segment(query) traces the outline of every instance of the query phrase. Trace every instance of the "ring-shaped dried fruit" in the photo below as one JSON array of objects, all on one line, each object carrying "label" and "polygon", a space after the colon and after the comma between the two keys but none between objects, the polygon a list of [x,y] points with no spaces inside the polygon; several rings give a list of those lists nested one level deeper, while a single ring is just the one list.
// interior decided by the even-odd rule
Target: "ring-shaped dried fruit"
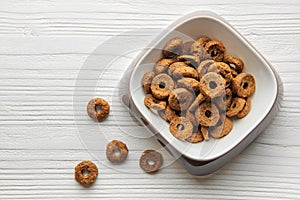
[{"label": "ring-shaped dried fruit", "polygon": [[194,132],[198,130],[199,126],[199,122],[197,118],[195,116],[195,112],[194,112],[189,109],[188,109],[186,113],[185,112],[185,117],[192,123]]},{"label": "ring-shaped dried fruit", "polygon": [[232,125],[232,120],[231,120],[227,117],[223,117],[221,121],[221,118],[218,123],[210,130],[210,135],[216,139],[222,138],[223,137],[229,134],[232,129],[233,123]]},{"label": "ring-shaped dried fruit", "polygon": [[203,46],[196,41],[192,44],[192,45],[190,49],[190,53],[195,56],[199,58],[200,61],[205,60],[210,58],[209,54],[208,54]]},{"label": "ring-shaped dried fruit", "polygon": [[205,60],[201,62],[200,61],[199,67],[198,65],[197,70],[199,74],[199,78],[201,78],[207,73],[209,68],[212,70],[214,67],[216,70],[214,71],[217,71],[217,67],[215,64],[216,63],[212,60]]},{"label": "ring-shaped dried fruit", "polygon": [[159,59],[161,60],[157,61],[154,67],[154,70],[155,74],[165,73],[170,65],[175,62],[173,59]]},{"label": "ring-shaped dried fruit", "polygon": [[233,79],[232,84],[233,89],[239,97],[243,97],[244,98],[249,96],[254,93],[255,89],[255,80],[253,76],[251,74],[247,73],[242,73],[238,75]]},{"label": "ring-shaped dried fruit", "polygon": [[197,68],[200,63],[200,61],[199,57],[198,57],[194,55],[180,55],[182,56],[178,56],[177,59],[179,61],[184,62],[188,65],[194,68]]},{"label": "ring-shaped dried fruit", "polygon": [[199,105],[207,98],[201,93],[199,93],[194,101],[189,108],[190,111],[193,112],[199,107]]},{"label": "ring-shaped dried fruit", "polygon": [[178,117],[178,116],[175,110],[174,110],[168,105],[165,110],[166,120],[166,121],[170,122],[171,121],[176,117]]},{"label": "ring-shaped dried fruit", "polygon": [[90,117],[94,120],[100,122],[104,121],[108,116],[110,111],[110,106],[107,101],[101,98],[95,98],[90,100],[87,106],[87,112]]},{"label": "ring-shaped dried fruit", "polygon": [[213,98],[217,97],[223,94],[225,90],[225,85],[226,83],[223,77],[220,75],[214,72],[209,72],[203,76],[200,81],[200,91],[208,97]]},{"label": "ring-shaped dried fruit", "polygon": [[214,126],[218,121],[220,117],[219,111],[217,107],[213,104],[210,102],[203,102],[195,112],[195,115],[198,120],[199,118],[199,124],[202,126]]},{"label": "ring-shaped dried fruit", "polygon": [[231,68],[238,73],[238,74],[242,72],[244,68],[244,63],[240,58],[234,57],[230,55],[226,55],[223,60],[225,62],[229,64],[230,68]]},{"label": "ring-shaped dried fruit", "polygon": [[177,56],[182,54],[183,43],[182,39],[178,38],[174,38],[172,39],[164,46],[163,51],[163,56],[167,58],[172,58],[177,57]]},{"label": "ring-shaped dried fruit", "polygon": [[232,102],[226,113],[227,116],[230,117],[236,116],[239,112],[241,112],[245,105],[246,101],[245,99],[237,97],[235,97],[232,101]]},{"label": "ring-shaped dried fruit", "polygon": [[182,62],[176,62],[172,63],[169,67],[167,71],[168,71],[168,75],[171,76],[173,75],[173,71],[178,68],[187,67],[189,67],[186,63]]},{"label": "ring-shaped dried fruit", "polygon": [[184,140],[188,138],[192,135],[193,131],[193,125],[187,118],[183,117],[175,117],[170,123],[169,129],[172,135],[177,138],[180,139]]},{"label": "ring-shaped dried fruit", "polygon": [[163,120],[167,121],[166,118],[166,114],[164,108],[163,110],[159,110],[157,111],[159,115]]},{"label": "ring-shaped dried fruit", "polygon": [[206,36],[203,36],[201,37],[196,40],[197,43],[204,47],[210,40],[211,42],[211,39],[210,38]]},{"label": "ring-shaped dried fruit", "polygon": [[243,118],[244,117],[249,113],[251,105],[251,100],[249,96],[246,100],[246,102],[243,109],[237,114],[238,119],[239,118]]},{"label": "ring-shaped dried fruit", "polygon": [[140,164],[141,169],[148,173],[152,173],[158,171],[161,167],[163,163],[163,159],[162,155],[158,152],[154,150],[145,150],[142,154],[140,158],[139,164]]},{"label": "ring-shaped dried fruit", "polygon": [[216,104],[220,111],[226,111],[229,107],[231,105],[232,97],[232,92],[230,88],[226,88],[225,90],[225,94],[222,95],[215,100]]},{"label": "ring-shaped dried fruit", "polygon": [[195,41],[189,41],[184,43],[183,44],[182,51],[182,55],[190,55],[190,51],[191,47],[194,42]]},{"label": "ring-shaped dried fruit", "polygon": [[208,141],[210,139],[209,136],[209,127],[203,126],[201,126],[200,131],[201,129],[201,133],[205,141]]},{"label": "ring-shaped dried fruit", "polygon": [[192,78],[197,79],[199,78],[198,73],[193,67],[192,67],[186,66],[188,67],[178,67],[174,70],[172,74],[175,79],[179,79],[184,77],[188,77]]},{"label": "ring-shaped dried fruit", "polygon": [[163,73],[155,76],[152,81],[150,88],[151,88],[151,91],[154,97],[160,100],[165,99],[169,96],[170,93],[173,89],[175,85],[173,79],[168,75],[164,73]]},{"label": "ring-shaped dried fruit", "polygon": [[[226,88],[229,87],[233,78],[232,76],[230,67],[225,63],[223,62],[216,62],[217,69],[218,73],[220,73],[220,74],[225,80],[226,84],[225,86]],[[209,68],[208,71],[217,71],[214,69],[213,69]]]},{"label": "ring-shaped dried fruit", "polygon": [[164,101],[158,100],[151,94],[147,94],[144,99],[144,104],[145,104],[147,108],[159,111],[160,110],[162,110],[166,108],[166,102]]},{"label": "ring-shaped dried fruit", "polygon": [[89,186],[94,183],[98,175],[98,169],[96,165],[93,162],[89,161],[86,160],[79,163],[75,168],[74,177],[77,182],[84,186]]},{"label": "ring-shaped dried fruit", "polygon": [[148,72],[144,74],[142,78],[142,83],[145,93],[147,94],[151,93],[151,89],[150,88],[153,77],[154,79],[155,73],[153,72]]},{"label": "ring-shaped dried fruit", "polygon": [[221,61],[223,60],[226,49],[222,42],[221,42],[217,40],[214,40],[207,42],[205,46],[205,49],[206,51],[210,56],[213,60],[217,61]]},{"label": "ring-shaped dried fruit", "polygon": [[198,131],[193,133],[190,137],[186,139],[187,142],[194,143],[198,143],[203,141],[204,139],[201,133],[202,132],[198,130]]},{"label": "ring-shaped dried fruit", "polygon": [[195,99],[195,95],[193,93],[188,90],[184,88],[175,88],[170,94],[168,100],[169,106],[173,109],[177,111],[184,111],[188,109],[191,104],[194,100]]},{"label": "ring-shaped dried fruit", "polygon": [[200,84],[198,83],[200,82],[193,78],[189,78],[187,77],[185,78],[179,79],[177,82],[177,87],[184,88],[188,89],[196,93],[199,92],[200,88],[199,87]]},{"label": "ring-shaped dried fruit", "polygon": [[121,141],[115,140],[113,140],[107,144],[106,149],[106,156],[109,161],[114,164],[119,164],[125,161],[128,155],[128,149],[126,145],[126,144]]}]

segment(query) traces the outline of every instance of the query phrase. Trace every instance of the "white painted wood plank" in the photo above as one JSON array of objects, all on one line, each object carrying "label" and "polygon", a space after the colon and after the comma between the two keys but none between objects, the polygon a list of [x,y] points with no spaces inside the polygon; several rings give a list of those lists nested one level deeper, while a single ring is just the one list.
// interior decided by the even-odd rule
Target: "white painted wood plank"
[{"label": "white painted wood plank", "polygon": [[[103,198],[110,199],[232,199],[299,199],[300,168],[299,163],[300,144],[299,123],[300,112],[299,103],[300,97],[299,60],[300,36],[300,2],[296,0],[286,1],[251,1],[225,0],[221,2],[216,0],[206,2],[193,0],[185,1],[115,1],[90,0],[86,1],[20,1],[10,0],[1,4],[0,11],[0,150],[0,199],[80,199],[84,198],[95,199]],[[100,44],[108,38],[121,32],[138,28],[163,28],[185,13],[200,9],[215,11],[226,19],[236,28],[263,54],[280,73],[285,87],[285,95],[281,110],[277,117],[255,142],[240,155],[215,174],[206,178],[195,177],[188,174],[178,163],[174,163],[154,175],[142,174],[137,162],[139,154],[146,147],[158,145],[154,140],[143,140],[125,135],[117,127],[111,127],[116,116],[123,129],[132,130],[126,124],[131,121],[128,117],[128,113],[117,103],[112,108],[112,114],[101,129],[108,133],[116,129],[114,136],[127,142],[132,153],[126,164],[121,166],[133,170],[137,169],[137,173],[129,173],[117,171],[94,159],[81,143],[74,120],[72,97],[77,74],[88,55]],[[83,159],[91,159],[99,166],[100,174],[95,185],[88,189],[80,187],[73,179],[73,167]],[[88,132],[93,132],[97,126],[83,112],[76,115],[78,125]],[[89,88],[90,81],[85,80],[87,84],[80,89],[82,100],[79,104],[84,107],[93,90]],[[95,90],[98,94],[109,97],[110,86]],[[170,162],[171,158],[164,154],[166,162]],[[96,155],[105,155],[96,148]],[[111,84],[115,84],[119,78],[113,78]],[[137,129],[143,133],[144,129]],[[97,69],[92,70],[97,74]]]}]

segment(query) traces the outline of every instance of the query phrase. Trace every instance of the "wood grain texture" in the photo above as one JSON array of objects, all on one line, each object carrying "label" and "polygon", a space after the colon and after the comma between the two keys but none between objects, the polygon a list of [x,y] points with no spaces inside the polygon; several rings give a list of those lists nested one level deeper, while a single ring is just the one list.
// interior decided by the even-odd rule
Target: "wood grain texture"
[{"label": "wood grain texture", "polygon": [[[300,113],[300,53],[300,2],[296,0],[282,1],[255,1],[223,0],[200,1],[192,0],[185,1],[133,0],[129,1],[121,0],[106,1],[102,0],[73,1],[41,0],[25,1],[9,0],[1,3],[0,12],[0,185],[0,199],[123,199],[300,199],[300,127],[299,123]],[[84,130],[92,135],[99,127],[88,118],[84,112],[74,113],[73,100],[74,88],[79,70],[92,51],[107,39],[122,32],[138,28],[164,28],[179,17],[194,10],[211,10],[221,15],[255,46],[278,71],[284,83],[284,99],[281,110],[268,128],[250,146],[231,162],[213,175],[203,178],[190,175],[164,151],[166,166],[158,173],[154,175],[145,174],[139,169],[137,160],[141,152],[146,148],[159,148],[159,144],[153,139],[146,140],[137,134],[147,134],[145,129],[133,122],[122,105],[110,98],[113,88],[122,74],[117,71],[111,71],[112,76],[107,87],[94,89],[89,87],[91,81],[88,77],[81,80],[86,83],[77,89],[80,100],[79,104],[83,109],[92,94],[101,94],[113,103],[111,115],[101,129],[101,133],[113,133],[105,136],[109,139],[116,138],[126,141],[130,149],[130,156],[124,165],[117,167],[109,165],[103,158],[104,150],[91,146],[87,149],[78,130]],[[73,169],[76,164],[84,159],[93,160],[99,168],[100,174],[95,184],[90,188],[83,188],[73,180]],[[129,55],[122,60],[125,67],[131,62],[133,56]],[[89,69],[91,73],[99,73],[99,69]],[[113,120],[118,120],[119,126],[115,128]]]}]

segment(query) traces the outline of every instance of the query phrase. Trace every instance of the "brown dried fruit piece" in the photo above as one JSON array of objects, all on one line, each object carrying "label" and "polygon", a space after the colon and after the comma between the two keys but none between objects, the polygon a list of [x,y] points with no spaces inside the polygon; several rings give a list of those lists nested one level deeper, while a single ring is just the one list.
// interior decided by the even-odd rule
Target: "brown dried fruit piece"
[{"label": "brown dried fruit piece", "polygon": [[212,40],[206,36],[198,38],[192,45],[191,48],[191,54],[192,54],[199,58],[200,62],[202,60],[208,59],[209,58],[209,54],[206,52],[204,47],[207,43],[208,42]]},{"label": "brown dried fruit piece", "polygon": [[226,113],[227,116],[230,117],[236,116],[239,112],[241,112],[245,105],[246,101],[245,99],[237,97],[235,97],[232,101],[232,102]]},{"label": "brown dried fruit piece", "polygon": [[185,67],[189,67],[186,63],[182,62],[175,62],[171,64],[168,69],[168,75],[171,76],[173,75],[173,71],[178,68]]},{"label": "brown dried fruit piece", "polygon": [[243,118],[244,117],[249,113],[251,105],[251,100],[249,96],[246,100],[246,102],[243,109],[237,114],[238,119],[239,118]]},{"label": "brown dried fruit piece", "polygon": [[174,38],[172,39],[164,46],[163,51],[163,56],[167,58],[173,58],[177,56],[182,54],[183,43],[182,39],[178,38]]},{"label": "brown dried fruit piece", "polygon": [[175,110],[174,110],[168,105],[164,111],[165,115],[165,120],[168,122],[172,121],[175,117],[179,117],[178,116]]},{"label": "brown dried fruit piece", "polygon": [[153,77],[154,79],[155,73],[153,72],[148,72],[146,73],[145,73],[142,79],[142,83],[145,93],[147,94],[151,93],[151,89],[150,88]]},{"label": "brown dried fruit piece", "polygon": [[169,96],[170,93],[173,89],[175,85],[175,84],[172,78],[168,75],[164,73],[163,73],[155,76],[152,81],[150,88],[151,88],[151,91],[154,97],[160,100],[165,99]]},{"label": "brown dried fruit piece", "polygon": [[157,61],[156,65],[154,66],[154,70],[155,74],[164,73],[165,73],[170,65],[175,62],[173,59],[159,59],[161,60]]},{"label": "brown dried fruit piece", "polygon": [[192,135],[193,131],[193,126],[192,124],[187,118],[183,117],[176,117],[170,122],[170,126],[169,129],[173,136],[179,139],[183,139],[184,140],[188,138]]},{"label": "brown dried fruit piece", "polygon": [[202,142],[204,139],[201,133],[202,132],[198,130],[197,132],[193,133],[190,137],[186,139],[187,142],[194,143]]},{"label": "brown dried fruit piece", "polygon": [[182,51],[182,55],[190,55],[190,51],[191,47],[194,42],[195,41],[189,41],[184,43],[183,44]]},{"label": "brown dried fruit piece", "polygon": [[148,94],[145,96],[144,103],[146,106],[146,107],[150,109],[150,108],[154,110],[161,110],[165,109],[166,105],[166,102],[165,101],[161,101],[154,98],[152,94]]},{"label": "brown dried fruit piece", "polygon": [[[225,79],[226,84],[225,86],[226,88],[229,87],[233,78],[232,76],[230,67],[225,63],[223,62],[216,62],[215,66],[216,65],[217,66],[217,72],[221,74],[220,75]],[[210,71],[215,72],[216,70],[215,68],[209,68],[208,71]]]},{"label": "brown dried fruit piece", "polygon": [[220,111],[226,111],[229,107],[231,105],[232,97],[232,92],[230,88],[226,88],[225,90],[225,94],[222,95],[215,100],[216,104]]},{"label": "brown dried fruit piece", "polygon": [[223,60],[226,49],[222,42],[217,40],[213,40],[208,42],[207,42],[205,46],[206,53],[207,52],[210,56],[211,58],[216,61],[221,61]]},{"label": "brown dried fruit piece", "polygon": [[225,83],[226,85],[224,78],[220,75],[214,72],[209,72],[202,77],[200,81],[200,91],[208,97],[213,98],[220,96],[225,90]]},{"label": "brown dried fruit piece", "polygon": [[203,126],[202,125],[200,129],[202,134],[202,135],[205,141],[208,141],[210,139],[209,136],[209,127]]},{"label": "brown dried fruit piece", "polygon": [[233,125],[231,120],[227,117],[222,117],[222,120],[220,119],[216,126],[213,127],[210,131],[210,135],[215,138],[218,139],[223,137],[229,134],[232,129],[232,127]]},{"label": "brown dried fruit piece", "polygon": [[185,117],[192,123],[194,132],[198,130],[199,125],[199,121],[195,116],[195,112],[190,110],[189,108],[185,114]]},{"label": "brown dried fruit piece", "polygon": [[232,84],[234,92],[236,92],[239,97],[243,97],[244,98],[249,96],[254,93],[255,89],[255,80],[253,76],[251,74],[247,73],[242,73],[238,75],[233,79]]},{"label": "brown dried fruit piece", "polygon": [[85,161],[80,162],[75,168],[74,177],[77,182],[84,186],[89,186],[94,183],[98,175],[98,169],[96,165],[93,162],[85,160]]},{"label": "brown dried fruit piece", "polygon": [[158,152],[154,150],[145,150],[142,154],[140,158],[139,164],[140,164],[141,169],[148,173],[152,173],[158,171],[162,165],[163,163],[163,159],[162,155]]},{"label": "brown dried fruit piece", "polygon": [[108,102],[101,98],[95,98],[90,100],[87,106],[87,112],[90,117],[96,121],[101,122],[105,120],[108,116],[110,111],[110,107],[108,103]]},{"label": "brown dried fruit piece", "polygon": [[198,44],[204,47],[210,40],[211,42],[211,39],[210,38],[206,36],[203,36],[199,38],[195,41],[198,43]]},{"label": "brown dried fruit piece", "polygon": [[192,78],[181,78],[183,79],[179,79],[177,82],[177,87],[185,88],[190,90],[194,92],[199,92],[200,88],[199,86],[200,86],[199,80],[198,82],[196,79]]},{"label": "brown dried fruit piece", "polygon": [[215,105],[210,102],[203,102],[195,112],[195,115],[198,120],[199,118],[199,124],[203,126],[214,126],[218,121],[220,117],[218,108]]},{"label": "brown dried fruit piece", "polygon": [[198,94],[195,100],[191,105],[189,109],[191,112],[195,111],[199,106],[206,98],[202,93],[199,93],[199,96]]},{"label": "brown dried fruit piece", "polygon": [[177,111],[183,111],[187,110],[193,101],[194,101],[195,97],[193,93],[192,93],[188,90],[184,88],[175,88],[170,94],[168,100],[169,106],[173,109]]},{"label": "brown dried fruit piece", "polygon": [[217,66],[216,66],[214,61],[209,59],[210,60],[205,60],[201,62],[200,63],[198,67],[197,66],[197,70],[199,74],[200,80],[207,72],[208,74],[208,69],[211,68],[209,69],[215,68],[217,72]]},{"label": "brown dried fruit piece", "polygon": [[178,56],[177,59],[179,61],[184,62],[188,65],[194,67],[192,68],[197,68],[200,62],[200,61],[199,57],[198,57],[194,55],[180,55],[182,56]]},{"label": "brown dried fruit piece", "polygon": [[172,74],[175,79],[179,79],[184,77],[188,77],[192,78],[197,79],[199,78],[198,73],[194,68],[188,66],[186,67],[179,67],[175,68]]},{"label": "brown dried fruit piece", "polygon": [[225,56],[223,61],[229,64],[230,68],[231,68],[238,73],[241,73],[243,71],[244,67],[244,63],[240,58],[234,57],[230,55],[227,55]]},{"label": "brown dried fruit piece", "polygon": [[113,140],[107,144],[106,149],[106,156],[108,160],[114,164],[119,164],[125,161],[128,155],[128,149],[126,145],[126,144],[121,141],[115,140]]}]

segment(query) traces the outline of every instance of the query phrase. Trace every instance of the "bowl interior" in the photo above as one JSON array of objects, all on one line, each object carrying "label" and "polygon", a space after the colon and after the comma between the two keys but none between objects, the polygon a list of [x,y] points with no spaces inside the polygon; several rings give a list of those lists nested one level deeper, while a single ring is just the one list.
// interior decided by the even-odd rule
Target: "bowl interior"
[{"label": "bowl interior", "polygon": [[[229,25],[222,19],[215,16],[206,15],[193,16],[189,18],[180,20],[174,23],[166,33],[155,41],[155,45],[150,48],[141,58],[133,70],[130,81],[130,92],[134,103],[139,111],[152,125],[155,130],[160,133],[162,137],[180,153],[194,160],[203,161],[214,159],[226,153],[232,149],[248,135],[266,116],[274,104],[277,96],[277,84],[275,76],[269,65],[255,49]],[[161,50],[168,40],[174,37],[179,37],[187,41],[189,37],[195,40],[199,37],[204,35],[222,41],[227,49],[227,53],[240,58],[244,61],[245,65],[244,71],[254,75],[256,82],[256,92],[251,96],[252,102],[250,113],[245,118],[238,120],[233,120],[233,128],[230,134],[220,139],[214,139],[212,138],[208,141],[204,141],[200,143],[193,144],[174,138],[169,131],[169,124],[162,119],[158,114],[147,109],[143,102],[145,95],[141,83],[142,76],[147,72],[152,70],[156,61],[161,58]]]}]

